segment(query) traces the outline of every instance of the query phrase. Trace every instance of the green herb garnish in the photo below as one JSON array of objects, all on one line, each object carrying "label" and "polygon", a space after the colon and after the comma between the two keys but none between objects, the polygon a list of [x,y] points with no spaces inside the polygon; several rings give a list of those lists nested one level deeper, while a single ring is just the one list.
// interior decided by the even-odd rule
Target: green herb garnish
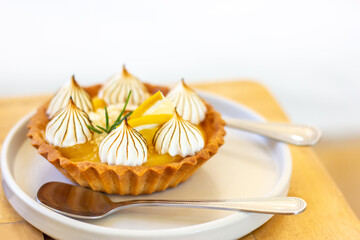
[{"label": "green herb garnish", "polygon": [[105,107],[105,114],[106,126],[104,127],[102,127],[98,125],[95,127],[91,125],[87,125],[88,128],[93,131],[100,134],[104,132],[109,133],[122,123],[124,119],[129,117],[132,113],[133,112],[130,112],[123,117],[122,116],[124,113],[129,101],[131,94],[131,90],[130,90],[128,95],[124,106],[121,112],[116,120],[111,127],[110,125],[109,127],[109,119],[108,112],[106,106]]}]

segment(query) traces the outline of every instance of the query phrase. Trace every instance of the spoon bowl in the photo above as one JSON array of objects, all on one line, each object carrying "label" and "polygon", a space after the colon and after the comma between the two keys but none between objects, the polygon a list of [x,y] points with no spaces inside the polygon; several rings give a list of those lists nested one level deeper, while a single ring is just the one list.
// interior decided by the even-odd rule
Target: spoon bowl
[{"label": "spoon bowl", "polygon": [[109,214],[113,207],[114,207],[114,203],[110,200],[108,196],[100,192],[93,191],[89,189],[80,187],[73,185],[57,182],[50,182],[45,184],[38,190],[37,197],[37,201],[46,206],[59,213],[73,217],[83,216],[84,219],[98,218],[103,215]]}]

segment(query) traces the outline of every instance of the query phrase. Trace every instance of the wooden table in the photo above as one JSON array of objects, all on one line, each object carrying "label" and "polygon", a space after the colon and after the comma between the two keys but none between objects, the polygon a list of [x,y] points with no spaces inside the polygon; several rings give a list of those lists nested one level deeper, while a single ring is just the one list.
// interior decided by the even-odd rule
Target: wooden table
[{"label": "wooden table", "polygon": [[[300,197],[306,200],[309,208],[303,213],[297,216],[275,216],[261,227],[243,238],[249,240],[276,239],[280,240],[299,239],[360,239],[360,223],[335,185],[311,148],[299,147],[290,147],[293,159],[293,173],[291,179],[289,195]],[[287,117],[271,94],[262,86],[255,82],[241,81],[232,81],[234,82],[199,84],[193,87],[215,93],[245,104],[271,121],[288,122]],[[22,219],[10,206],[1,188],[0,191],[0,239],[43,239],[43,234]],[[0,99],[0,144],[2,144],[7,133],[14,124],[27,113],[42,104],[50,95],[36,96]]]}]

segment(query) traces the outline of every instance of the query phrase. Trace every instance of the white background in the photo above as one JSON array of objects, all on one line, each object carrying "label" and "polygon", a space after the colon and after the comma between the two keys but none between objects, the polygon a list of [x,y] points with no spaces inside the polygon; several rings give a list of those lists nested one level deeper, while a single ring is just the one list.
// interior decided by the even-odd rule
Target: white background
[{"label": "white background", "polygon": [[183,76],[188,83],[240,78],[254,79],[268,87],[294,122],[319,125],[326,135],[332,137],[360,135],[360,0],[323,0],[283,1],[279,0],[217,1],[23,1],[0,1],[0,97],[53,92],[75,73],[80,84],[87,85],[104,81],[125,63],[130,71],[144,81],[161,84],[174,84]]}]

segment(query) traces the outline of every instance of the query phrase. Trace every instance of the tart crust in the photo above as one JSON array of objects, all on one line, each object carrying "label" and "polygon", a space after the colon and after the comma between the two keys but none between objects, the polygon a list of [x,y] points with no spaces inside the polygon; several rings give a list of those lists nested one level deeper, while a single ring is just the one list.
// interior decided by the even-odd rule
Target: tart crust
[{"label": "tart crust", "polygon": [[[148,194],[176,186],[180,183],[185,181],[203,164],[218,151],[218,149],[224,142],[225,131],[224,128],[225,123],[222,119],[219,113],[215,111],[213,107],[205,102],[207,109],[206,117],[203,123],[203,127],[207,136],[207,140],[203,149],[194,156],[186,157],[180,161],[152,167],[140,166],[109,165],[105,163],[85,161],[81,162],[74,162],[63,156],[54,146],[49,144],[45,139],[45,132],[46,126],[49,120],[46,114],[46,109],[50,101],[40,107],[30,121],[28,128],[29,130],[27,135],[31,140],[31,144],[38,149],[38,152],[52,164],[64,175],[72,181],[84,187],[88,187],[94,190],[105,192],[109,194],[130,195]],[[163,92],[164,96],[168,92],[168,88],[145,84],[149,92],[152,94],[159,90]],[[85,88],[91,97],[96,96],[101,86],[102,85],[96,85]]]}]

